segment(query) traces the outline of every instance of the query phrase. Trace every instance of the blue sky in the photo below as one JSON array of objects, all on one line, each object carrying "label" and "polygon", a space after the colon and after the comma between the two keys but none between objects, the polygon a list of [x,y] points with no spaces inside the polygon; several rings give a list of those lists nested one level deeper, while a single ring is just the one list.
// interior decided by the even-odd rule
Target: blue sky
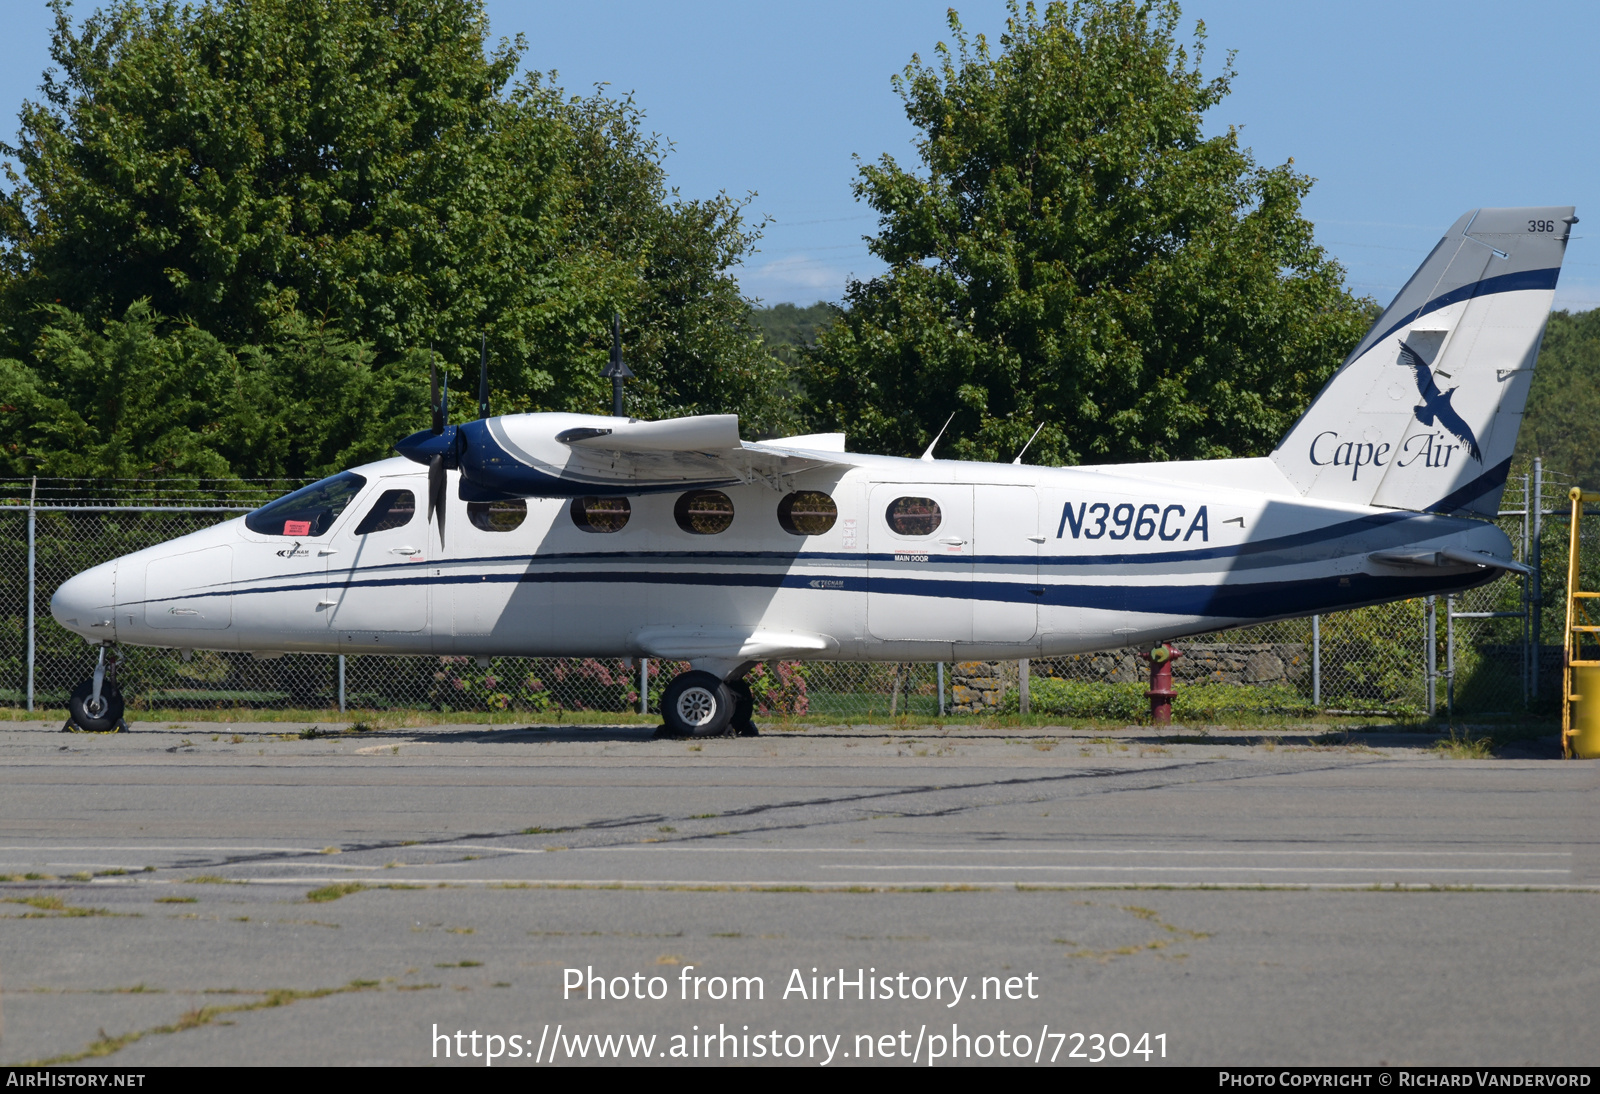
[{"label": "blue sky", "polygon": [[[1293,160],[1317,181],[1305,205],[1321,242],[1344,263],[1352,288],[1386,303],[1452,220],[1471,206],[1573,203],[1580,217],[1558,292],[1557,307],[1586,308],[1600,304],[1600,231],[1600,144],[1595,138],[1600,101],[1600,5],[1557,0],[1419,2],[1191,0],[1183,5],[1185,27],[1205,21],[1208,75],[1234,50],[1235,90],[1207,119],[1213,132],[1235,124],[1261,164]],[[746,292],[769,303],[840,299],[847,279],[879,272],[861,237],[875,229],[875,218],[850,195],[857,162],[888,153],[912,167],[914,134],[889,83],[911,58],[949,39],[945,0],[784,3],[486,0],[493,35],[526,35],[528,67],[559,72],[562,85],[580,93],[603,81],[615,93],[632,91],[654,129],[675,143],[667,164],[671,183],[686,197],[756,192],[750,213],[770,219],[759,249],[739,275]],[[0,105],[8,112],[35,90],[48,58],[49,17],[41,2],[8,4],[11,31],[0,43]],[[997,40],[1004,29],[1005,3],[985,0],[957,4],[966,30]]]}]

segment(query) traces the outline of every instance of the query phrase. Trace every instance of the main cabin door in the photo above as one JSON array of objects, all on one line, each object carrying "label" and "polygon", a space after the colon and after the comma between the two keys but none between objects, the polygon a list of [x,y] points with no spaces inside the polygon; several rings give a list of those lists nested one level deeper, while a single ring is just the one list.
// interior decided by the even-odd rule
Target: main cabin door
[{"label": "main cabin door", "polygon": [[894,641],[969,642],[974,632],[971,596],[973,571],[973,488],[968,485],[943,485],[882,483],[871,486],[867,519],[869,555],[867,613],[868,631],[876,639]]}]

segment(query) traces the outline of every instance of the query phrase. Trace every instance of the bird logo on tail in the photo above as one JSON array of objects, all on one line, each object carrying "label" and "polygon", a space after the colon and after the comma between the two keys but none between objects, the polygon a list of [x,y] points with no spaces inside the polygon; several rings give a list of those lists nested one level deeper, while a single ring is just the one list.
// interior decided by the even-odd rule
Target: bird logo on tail
[{"label": "bird logo on tail", "polygon": [[1416,419],[1425,426],[1439,425],[1465,444],[1470,456],[1481,464],[1483,459],[1477,439],[1471,427],[1452,406],[1451,397],[1457,388],[1441,392],[1431,369],[1418,352],[1403,342],[1400,347],[1399,362],[1413,371],[1422,404],[1413,410]]}]

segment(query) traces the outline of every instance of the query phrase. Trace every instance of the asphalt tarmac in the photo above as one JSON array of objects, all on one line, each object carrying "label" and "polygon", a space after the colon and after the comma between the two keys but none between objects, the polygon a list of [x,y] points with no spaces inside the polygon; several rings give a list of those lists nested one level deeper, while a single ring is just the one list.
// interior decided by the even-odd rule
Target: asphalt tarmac
[{"label": "asphalt tarmac", "polygon": [[286,724],[140,724],[131,735],[60,734],[52,723],[0,723],[0,1025],[0,1063],[64,1060],[123,1066],[262,1063],[541,1066],[557,1063],[1007,1064],[1011,1065],[1306,1064],[1597,1065],[1592,1012],[1600,1000],[1600,964],[1590,958],[1600,911],[1600,762],[1556,760],[1546,741],[1505,759],[1451,760],[1416,735],[945,728],[814,728],[747,739],[660,741],[639,727],[401,728],[303,739]]}]

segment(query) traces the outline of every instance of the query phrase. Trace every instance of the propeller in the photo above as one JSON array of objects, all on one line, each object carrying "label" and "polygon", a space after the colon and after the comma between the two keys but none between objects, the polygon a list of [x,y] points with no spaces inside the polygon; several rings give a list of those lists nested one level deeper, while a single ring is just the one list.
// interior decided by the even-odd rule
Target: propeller
[{"label": "propeller", "polygon": [[480,374],[478,416],[480,420],[490,417],[489,402],[489,387],[486,342],[486,332],[481,336],[480,357]]},{"label": "propeller", "polygon": [[631,378],[635,375],[624,362],[622,356],[620,326],[620,314],[614,311],[613,322],[613,341],[609,364],[602,373],[603,377],[611,379],[613,387],[613,417],[626,417],[623,401],[623,384],[625,379]]},{"label": "propeller", "polygon": [[436,454],[429,460],[428,501],[428,521],[432,522],[437,512],[441,549],[444,545],[447,477],[444,454]]},{"label": "propeller", "polygon": [[[429,461],[428,502],[428,520],[431,524],[437,515],[441,545],[444,545],[446,506],[447,470],[444,452],[434,452]],[[439,373],[432,347],[430,347],[430,378],[432,397],[432,432],[434,436],[442,436],[448,425],[448,379],[441,388]]]},{"label": "propeller", "polygon": [[448,384],[441,393],[438,369],[432,346],[430,346],[430,369],[432,428],[433,435],[438,436],[442,434],[448,422],[447,404],[448,396]]}]

